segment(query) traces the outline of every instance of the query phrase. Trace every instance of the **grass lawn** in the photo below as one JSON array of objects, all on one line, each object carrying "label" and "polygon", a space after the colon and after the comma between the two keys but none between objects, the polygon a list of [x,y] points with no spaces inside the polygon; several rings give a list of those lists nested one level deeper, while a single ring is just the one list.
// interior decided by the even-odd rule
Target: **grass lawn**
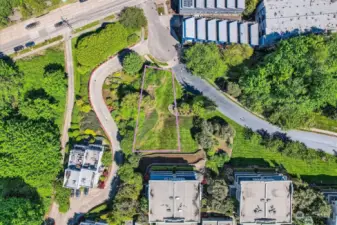
[{"label": "grass lawn", "polygon": [[321,184],[337,184],[337,161],[335,160],[325,162],[319,159],[310,161],[292,158],[281,154],[270,151],[263,146],[251,142],[244,137],[244,128],[224,116],[218,112],[207,115],[208,118],[218,115],[223,118],[235,128],[236,132],[236,136],[234,142],[232,156],[230,163],[235,166],[240,167],[252,166],[255,165],[263,167],[273,167],[282,166],[291,176],[300,177],[307,181]]},{"label": "grass lawn", "polygon": [[[142,99],[143,108],[139,116],[139,123],[136,140],[136,150],[174,150],[178,149],[178,133],[175,115],[171,114],[168,109],[174,102],[174,98],[172,76],[169,71],[162,71],[148,68],[146,71],[146,75],[144,83],[143,100]],[[146,98],[151,100],[145,100]]]},{"label": "grass lawn", "polygon": [[[53,66],[56,69],[60,68],[60,69],[64,70],[64,52],[58,47],[57,47],[46,50],[44,54],[31,57],[24,58],[16,62],[17,66],[18,66],[19,70],[23,72],[24,76],[23,75],[24,92],[31,90],[37,90],[42,88],[46,85],[42,82],[44,75],[47,71],[47,67]],[[55,122],[61,130],[63,125],[63,121],[66,99],[66,93],[67,91],[65,86],[63,89],[64,96],[53,96],[58,103],[59,101],[59,105],[57,113],[58,115]]]}]

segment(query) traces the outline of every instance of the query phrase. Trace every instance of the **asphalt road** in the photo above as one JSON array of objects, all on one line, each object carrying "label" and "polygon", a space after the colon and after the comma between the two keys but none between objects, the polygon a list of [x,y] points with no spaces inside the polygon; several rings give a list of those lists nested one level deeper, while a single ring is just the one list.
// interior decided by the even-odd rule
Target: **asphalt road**
[{"label": "asphalt road", "polygon": [[[10,54],[14,52],[13,48],[20,45],[24,45],[25,43],[33,41],[36,43],[42,42],[46,40],[60,35],[64,35],[68,32],[69,28],[67,25],[57,28],[54,27],[54,24],[62,20],[62,18],[67,20],[71,28],[74,29],[81,27],[91,22],[102,19],[111,14],[119,11],[125,7],[137,5],[145,1],[146,0],[92,0],[82,3],[76,3],[70,4],[52,11],[45,15],[38,18],[33,18],[11,26],[0,31],[0,51],[6,54]],[[41,23],[37,27],[29,30],[25,29],[25,26],[38,20]]]},{"label": "asphalt road", "polygon": [[176,75],[177,80],[184,86],[189,89],[195,91],[201,92],[205,96],[214,101],[217,105],[218,109],[221,113],[234,121],[242,126],[246,126],[254,130],[260,130],[262,129],[268,131],[269,133],[280,132],[285,133],[293,140],[299,141],[304,143],[309,147],[315,149],[320,149],[330,154],[334,154],[334,150],[337,150],[337,137],[320,134],[315,133],[296,130],[283,131],[279,127],[275,126],[260,118],[236,104],[226,97],[219,91],[207,82],[196,76],[194,76],[186,70],[184,65],[180,64],[174,67],[173,70]]}]

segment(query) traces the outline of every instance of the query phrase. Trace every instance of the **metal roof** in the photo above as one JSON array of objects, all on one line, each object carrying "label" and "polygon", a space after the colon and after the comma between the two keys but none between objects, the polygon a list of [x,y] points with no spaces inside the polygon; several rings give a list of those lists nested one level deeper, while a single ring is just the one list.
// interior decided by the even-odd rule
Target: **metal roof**
[{"label": "metal roof", "polygon": [[249,42],[248,26],[248,24],[246,23],[241,23],[239,24],[240,38],[240,43],[243,44],[248,44]]},{"label": "metal roof", "polygon": [[231,43],[238,43],[238,23],[237,21],[233,21],[228,24],[229,28],[229,40],[227,40]]},{"label": "metal roof", "polygon": [[185,26],[185,37],[188,38],[194,38],[196,37],[195,26],[195,18],[193,17],[189,18],[188,18],[184,20]]},{"label": "metal roof", "polygon": [[227,0],[217,0],[216,3],[216,7],[219,8],[225,8],[226,6],[225,5],[225,1]]},{"label": "metal roof", "polygon": [[208,20],[207,23],[207,39],[210,41],[217,41],[217,20],[215,19],[211,20]]},{"label": "metal roof", "polygon": [[196,0],[196,8],[205,8],[205,0]]},{"label": "metal roof", "polygon": [[226,2],[227,4],[226,3],[227,8],[236,8],[236,0],[226,0]]},{"label": "metal roof", "polygon": [[250,43],[252,46],[256,46],[259,45],[259,38],[258,25],[257,23],[255,24],[250,24],[249,27],[250,39]]},{"label": "metal roof", "polygon": [[243,12],[245,4],[245,0],[179,0],[179,13],[183,15],[194,15],[215,14],[239,14]]},{"label": "metal roof", "polygon": [[206,0],[206,7],[209,8],[215,8],[215,0]]},{"label": "metal roof", "polygon": [[220,42],[228,42],[228,28],[227,24],[228,22],[227,20],[223,20],[218,23],[218,37]]},{"label": "metal roof", "polygon": [[245,9],[245,0],[237,0],[237,8]]},{"label": "metal roof", "polygon": [[197,20],[197,39],[204,40],[206,40],[206,20],[205,18],[201,18]]}]

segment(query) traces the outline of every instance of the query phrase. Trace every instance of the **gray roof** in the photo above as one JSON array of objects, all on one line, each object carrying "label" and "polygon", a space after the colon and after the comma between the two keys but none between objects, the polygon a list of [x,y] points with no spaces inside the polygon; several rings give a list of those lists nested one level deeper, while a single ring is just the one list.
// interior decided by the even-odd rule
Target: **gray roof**
[{"label": "gray roof", "polygon": [[217,20],[215,19],[211,20],[208,20],[207,23],[207,36],[209,41],[217,41]]},{"label": "gray roof", "polygon": [[241,23],[239,24],[240,36],[240,43],[243,44],[248,44],[249,42],[248,24],[246,23]]},{"label": "gray roof", "polygon": [[68,163],[68,167],[65,171],[64,181],[63,185],[68,188],[77,189],[81,187],[88,187],[92,188],[97,184],[100,175],[99,170],[101,166],[101,160],[103,153],[104,147],[100,145],[91,144],[89,145],[75,145],[72,151],[71,149]]},{"label": "gray roof", "polygon": [[292,224],[292,181],[242,181],[240,185],[241,185],[240,208],[240,223],[254,223],[257,221],[268,221],[273,220],[279,224]]},{"label": "gray roof", "polygon": [[185,26],[185,36],[188,38],[194,38],[196,37],[195,26],[195,18],[193,17],[189,18],[188,18],[184,20]]},{"label": "gray roof", "polygon": [[200,222],[201,187],[200,182],[196,180],[150,180],[149,183],[149,223],[172,222],[177,222],[181,223],[186,222]]},{"label": "gray roof", "polygon": [[228,24],[229,28],[229,42],[232,43],[238,43],[238,23],[237,21],[233,21]]},{"label": "gray roof", "polygon": [[212,14],[238,14],[242,13],[245,7],[245,0],[179,0],[179,13],[183,15],[194,15],[199,14],[197,15]]},{"label": "gray roof", "polygon": [[197,20],[197,38],[201,40],[206,40],[206,20],[205,18],[201,18]]},{"label": "gray roof", "polygon": [[256,46],[259,45],[259,37],[258,28],[258,24],[250,24],[249,27],[250,39],[250,43],[252,46]]},{"label": "gray roof", "polygon": [[218,23],[218,31],[219,41],[222,42],[228,42],[228,28],[227,26],[228,22],[227,20],[223,20]]},{"label": "gray roof", "polygon": [[196,18],[194,17],[184,19],[183,41],[211,41],[221,43],[236,43],[249,44],[253,46],[257,46],[259,44],[258,27],[257,23],[245,22],[240,22],[238,25],[238,21],[233,21],[212,19],[208,20],[205,18],[194,19]]},{"label": "gray roof", "polygon": [[300,32],[304,32],[309,30],[318,29],[337,30],[337,1],[327,0],[264,0],[258,7],[256,18],[261,20],[265,15],[265,24],[260,24],[265,27],[266,35],[274,33],[290,32],[297,29]]},{"label": "gray roof", "polygon": [[232,219],[228,218],[229,219],[218,217],[214,218],[212,217],[210,218],[202,218],[202,225],[232,225],[234,224]]}]

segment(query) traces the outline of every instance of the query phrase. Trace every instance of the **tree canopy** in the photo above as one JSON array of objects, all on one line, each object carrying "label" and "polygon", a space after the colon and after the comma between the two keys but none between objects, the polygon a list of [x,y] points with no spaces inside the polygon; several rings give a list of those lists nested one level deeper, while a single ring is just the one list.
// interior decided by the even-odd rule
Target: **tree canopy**
[{"label": "tree canopy", "polygon": [[124,25],[125,27],[133,29],[141,29],[141,28],[146,26],[147,24],[147,20],[144,14],[144,13],[143,9],[135,7],[128,7],[122,10],[120,17],[120,23]]},{"label": "tree canopy", "polygon": [[319,110],[328,104],[335,106],[337,101],[337,81],[336,77],[337,65],[336,55],[337,45],[337,40],[336,36],[327,37],[319,35],[297,37],[280,42],[275,51],[265,56],[260,64],[254,68],[246,71],[240,79],[240,85],[242,92],[240,99],[244,104],[254,111],[262,114],[270,120],[271,122],[287,129],[300,127],[309,126],[313,117],[313,113]]},{"label": "tree canopy", "polygon": [[139,72],[142,68],[143,66],[143,60],[141,56],[137,53],[136,52],[132,52],[126,56],[125,57],[123,60],[123,68],[126,73],[131,74],[135,74]]}]

